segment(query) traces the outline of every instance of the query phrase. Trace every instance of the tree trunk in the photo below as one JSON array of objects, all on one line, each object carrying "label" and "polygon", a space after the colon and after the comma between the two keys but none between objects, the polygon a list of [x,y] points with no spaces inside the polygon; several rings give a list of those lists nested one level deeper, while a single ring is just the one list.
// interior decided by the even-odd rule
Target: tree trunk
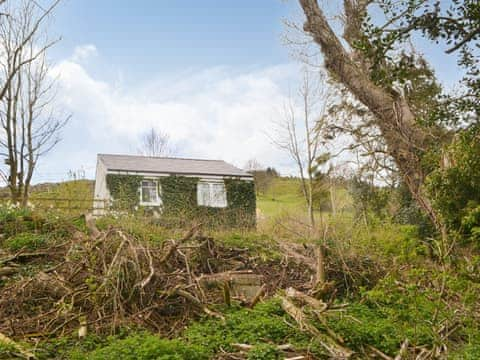
[{"label": "tree trunk", "polygon": [[[413,197],[429,217],[437,229],[441,232],[442,224],[431,203],[422,188],[425,176],[422,168],[420,155],[424,150],[427,134],[416,123],[415,118],[407,102],[400,94],[381,88],[373,83],[364,69],[357,61],[359,54],[351,54],[347,52],[331,27],[316,0],[299,0],[306,17],[304,30],[309,33],[320,47],[324,57],[325,68],[372,112],[376,119],[376,123],[386,143],[389,155],[393,158],[407,186]],[[360,29],[355,29],[357,18],[348,19],[349,22],[345,30],[350,32],[345,36],[348,42],[349,36],[355,39],[351,32]],[[353,6],[348,0],[344,3]],[[359,5],[365,6],[368,2]]]},{"label": "tree trunk", "polygon": [[335,189],[334,185],[330,184],[330,188],[329,190],[332,213],[335,217],[336,213],[336,202]]},{"label": "tree trunk", "polygon": [[326,282],[325,267],[325,256],[324,245],[320,244],[315,247],[316,267],[316,275],[315,284],[314,288],[318,288],[322,287],[325,283]]},{"label": "tree trunk", "polygon": [[311,228],[313,229],[315,226],[315,222],[313,206],[311,195],[310,196],[308,203],[308,215],[310,223]]}]

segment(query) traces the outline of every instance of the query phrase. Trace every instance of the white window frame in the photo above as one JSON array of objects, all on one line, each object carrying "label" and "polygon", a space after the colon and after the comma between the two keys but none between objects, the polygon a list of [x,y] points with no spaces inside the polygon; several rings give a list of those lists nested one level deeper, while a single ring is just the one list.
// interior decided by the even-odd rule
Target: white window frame
[{"label": "white window frame", "polygon": [[[141,180],[140,185],[140,192],[139,190],[140,196],[140,200],[139,204],[142,206],[159,206],[162,204],[161,197],[161,189],[157,179],[151,178],[145,178]],[[157,199],[153,202],[147,202],[143,201],[143,195],[142,191],[143,187],[143,182],[145,181],[153,182],[155,183],[156,195]]]},{"label": "white window frame", "polygon": [[[199,206],[219,208],[226,208],[228,205],[227,194],[225,184],[223,180],[208,180],[200,180],[197,185],[197,205]],[[224,193],[224,198],[222,203],[212,201],[212,195],[215,191],[213,189],[214,185],[222,185]],[[200,184],[204,185],[208,185],[209,193],[207,204],[203,202],[203,198],[200,193],[201,189]]]}]

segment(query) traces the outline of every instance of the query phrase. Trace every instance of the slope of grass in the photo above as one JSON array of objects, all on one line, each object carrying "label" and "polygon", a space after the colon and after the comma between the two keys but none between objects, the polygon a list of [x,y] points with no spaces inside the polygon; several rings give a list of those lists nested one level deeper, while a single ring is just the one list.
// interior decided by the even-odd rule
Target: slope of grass
[{"label": "slope of grass", "polygon": [[[272,184],[268,191],[264,194],[257,194],[257,207],[261,215],[267,218],[272,218],[287,212],[306,215],[306,203],[301,190],[301,184],[300,179],[289,177],[279,177],[274,179]],[[329,191],[325,194],[328,198],[325,201],[331,205],[332,195],[335,208],[336,212],[351,212],[352,201],[347,188],[345,186],[338,185],[334,186],[333,195]],[[318,217],[320,211],[316,211]]]},{"label": "slope of grass", "polygon": [[257,194],[257,207],[260,211],[260,214],[267,217],[274,217],[286,211],[305,211],[305,201],[301,193],[300,180],[295,178],[280,177],[274,179],[272,184],[266,194]]}]

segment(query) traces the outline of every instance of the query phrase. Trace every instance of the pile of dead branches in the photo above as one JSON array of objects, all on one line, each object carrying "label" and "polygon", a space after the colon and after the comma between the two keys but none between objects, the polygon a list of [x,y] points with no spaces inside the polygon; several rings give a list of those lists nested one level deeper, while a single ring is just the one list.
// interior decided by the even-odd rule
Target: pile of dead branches
[{"label": "pile of dead branches", "polygon": [[[78,232],[68,242],[37,253],[18,253],[0,257],[0,268],[4,270],[3,276],[13,276],[2,289],[0,297],[0,333],[10,337],[33,337],[56,336],[78,331],[81,337],[88,332],[102,333],[114,330],[123,325],[136,325],[169,335],[178,330],[190,319],[201,313],[222,318],[222,315],[213,310],[212,304],[223,302],[228,304],[234,299],[251,306],[265,293],[263,276],[242,265],[250,261],[241,249],[224,249],[214,244],[213,239],[202,236],[194,226],[182,239],[168,240],[157,246],[143,242],[119,229],[111,228],[101,232],[90,222],[90,235]],[[49,265],[29,276],[15,275],[20,267],[17,263],[44,256],[50,252]]]}]

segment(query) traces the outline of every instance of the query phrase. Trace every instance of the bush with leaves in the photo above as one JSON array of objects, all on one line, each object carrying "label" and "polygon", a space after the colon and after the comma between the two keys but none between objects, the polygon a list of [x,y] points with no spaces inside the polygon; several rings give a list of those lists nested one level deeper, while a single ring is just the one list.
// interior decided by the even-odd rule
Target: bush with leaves
[{"label": "bush with leaves", "polygon": [[434,205],[442,217],[444,222],[450,230],[457,232],[466,237],[473,236],[475,238],[475,230],[480,224],[476,209],[480,204],[480,127],[476,126],[464,131],[458,133],[456,138],[452,143],[445,151],[443,158],[443,166],[432,172],[427,179],[427,188]]}]

